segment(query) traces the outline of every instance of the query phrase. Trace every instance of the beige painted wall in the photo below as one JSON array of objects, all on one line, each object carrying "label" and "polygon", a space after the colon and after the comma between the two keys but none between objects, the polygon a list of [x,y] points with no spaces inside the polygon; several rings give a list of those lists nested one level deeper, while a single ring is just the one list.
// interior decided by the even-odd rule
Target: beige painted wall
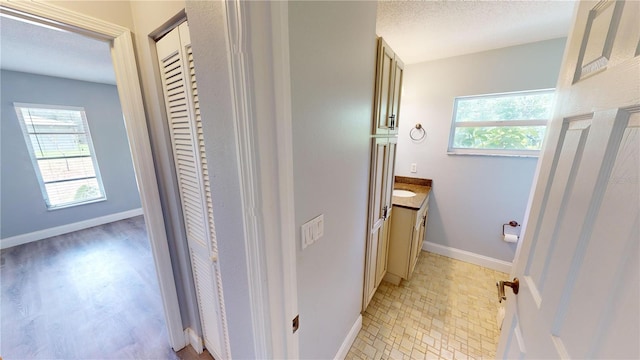
[{"label": "beige painted wall", "polygon": [[92,17],[107,21],[133,30],[133,19],[131,15],[130,5],[130,1],[79,1],[46,1],[52,4]]}]

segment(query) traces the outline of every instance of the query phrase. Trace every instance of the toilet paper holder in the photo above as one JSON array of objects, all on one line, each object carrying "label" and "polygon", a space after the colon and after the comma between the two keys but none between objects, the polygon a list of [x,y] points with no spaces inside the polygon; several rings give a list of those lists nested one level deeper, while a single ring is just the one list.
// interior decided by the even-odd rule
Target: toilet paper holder
[{"label": "toilet paper holder", "polygon": [[519,223],[514,220],[513,220],[508,223],[503,224],[502,235],[505,236],[505,227],[508,226],[515,227],[519,227],[520,225]]}]

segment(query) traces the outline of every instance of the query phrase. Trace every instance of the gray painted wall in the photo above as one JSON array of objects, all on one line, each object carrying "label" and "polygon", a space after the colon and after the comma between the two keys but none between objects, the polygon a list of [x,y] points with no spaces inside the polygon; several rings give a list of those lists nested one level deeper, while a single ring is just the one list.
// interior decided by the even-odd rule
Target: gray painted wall
[{"label": "gray painted wall", "polygon": [[300,321],[300,358],[330,359],[334,357],[360,312],[362,300],[370,151],[370,141],[375,70],[376,44],[375,26],[377,2],[289,2],[289,27],[292,100],[295,204],[297,230],[304,223],[320,214],[324,214],[324,237],[302,251],[298,244],[297,268]]},{"label": "gray painted wall", "polygon": [[[138,208],[141,206],[121,109],[116,86],[2,70],[1,75],[1,149],[1,237],[5,238]],[[50,211],[47,210],[13,105],[14,102],[61,105],[84,107],[89,125],[107,197],[106,201]]]},{"label": "gray painted wall", "polygon": [[[516,245],[503,242],[501,238],[502,224],[514,220],[522,223],[538,158],[526,158],[446,155],[451,126],[454,97],[460,96],[548,88],[555,88],[566,39],[562,38],[406,66],[399,139],[396,162],[396,175],[434,179],[430,203],[426,240],[435,243],[510,262],[514,259]],[[415,143],[409,139],[409,131],[417,123],[422,123],[427,133],[426,141]],[[410,163],[417,163],[417,173],[410,173]]]}]

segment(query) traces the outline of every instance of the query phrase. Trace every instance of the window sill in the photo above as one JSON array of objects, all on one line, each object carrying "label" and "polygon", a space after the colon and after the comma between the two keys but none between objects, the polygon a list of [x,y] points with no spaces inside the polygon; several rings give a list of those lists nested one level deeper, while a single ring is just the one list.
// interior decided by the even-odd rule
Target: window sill
[{"label": "window sill", "polygon": [[538,158],[541,151],[518,151],[518,152],[511,150],[493,150],[471,149],[455,149],[447,151],[447,155],[477,156],[502,157],[530,158]]},{"label": "window sill", "polygon": [[52,211],[74,207],[83,205],[92,204],[105,201],[107,200],[106,196],[101,198],[95,199],[87,201],[80,202],[67,204],[63,205],[47,207],[47,211]]}]

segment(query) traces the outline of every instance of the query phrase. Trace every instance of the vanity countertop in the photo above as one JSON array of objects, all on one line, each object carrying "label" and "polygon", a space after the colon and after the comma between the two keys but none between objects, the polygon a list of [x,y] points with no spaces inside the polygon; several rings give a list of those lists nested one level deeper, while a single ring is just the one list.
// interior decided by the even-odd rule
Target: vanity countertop
[{"label": "vanity countertop", "polygon": [[424,202],[428,197],[431,190],[432,183],[432,179],[423,179],[395,176],[394,189],[408,190],[417,194],[411,197],[404,197],[392,196],[392,203],[394,206],[398,206],[416,210],[421,208]]}]

